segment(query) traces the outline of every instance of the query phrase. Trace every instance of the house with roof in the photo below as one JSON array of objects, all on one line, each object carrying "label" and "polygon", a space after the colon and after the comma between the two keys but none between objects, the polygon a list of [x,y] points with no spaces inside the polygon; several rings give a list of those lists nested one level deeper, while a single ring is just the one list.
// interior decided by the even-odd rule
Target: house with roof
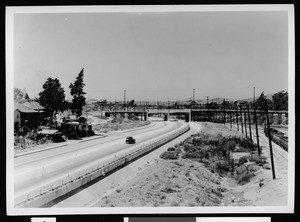
[{"label": "house with roof", "polygon": [[34,102],[32,108],[23,104],[18,103],[14,103],[14,124],[15,130],[16,132],[19,128],[24,126],[25,121],[27,122],[27,126],[30,128],[36,128],[41,122],[44,117],[44,108],[40,106],[38,106]]},{"label": "house with roof", "polygon": [[29,101],[31,100],[27,101],[21,104],[36,111],[44,111],[44,107],[40,105],[37,101]]}]

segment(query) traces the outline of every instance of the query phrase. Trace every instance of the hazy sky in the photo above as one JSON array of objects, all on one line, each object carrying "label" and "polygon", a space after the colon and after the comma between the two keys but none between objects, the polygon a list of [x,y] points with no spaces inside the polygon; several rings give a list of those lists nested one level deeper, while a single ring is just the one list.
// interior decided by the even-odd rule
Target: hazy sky
[{"label": "hazy sky", "polygon": [[179,100],[192,98],[194,87],[196,99],[223,97],[231,99],[250,98],[253,94],[253,85],[257,90],[257,94],[264,90],[266,94],[288,89],[288,13],[281,11],[265,12],[254,11],[250,12],[163,12],[97,13],[44,13],[14,14],[14,87],[25,89],[31,98],[36,97],[43,90],[42,86],[48,77],[58,78],[65,90],[66,97],[70,98],[69,84],[74,81],[81,69],[84,68],[84,75],[85,89],[88,98],[115,100],[123,100],[123,93],[126,89],[127,100]]}]

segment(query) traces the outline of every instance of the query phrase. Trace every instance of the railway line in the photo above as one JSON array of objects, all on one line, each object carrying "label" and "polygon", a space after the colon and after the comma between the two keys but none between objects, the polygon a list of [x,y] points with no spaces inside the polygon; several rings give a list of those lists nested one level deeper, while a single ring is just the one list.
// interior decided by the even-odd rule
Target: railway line
[{"label": "railway line", "polygon": [[[273,155],[277,161],[278,160],[284,168],[288,169],[288,155],[287,151],[283,149],[283,148],[276,144],[277,143],[272,142],[273,154]],[[269,149],[269,142],[267,137],[261,133],[260,132],[259,138],[260,136],[260,142],[262,142],[262,145],[265,146],[266,149]]]},{"label": "railway line", "polygon": [[[288,148],[284,148],[279,145],[281,144],[278,144],[273,141],[272,140],[272,145],[274,157],[285,169],[288,169]],[[259,128],[259,134],[260,146],[264,146],[265,148],[265,149],[269,150],[269,142],[268,138],[263,131],[263,129],[261,128]],[[256,134],[252,132],[255,132],[255,128],[251,126],[253,141],[256,142]],[[237,126],[236,124],[232,124],[232,126],[234,126],[237,130]],[[241,127],[239,131],[240,133],[241,131]]]}]

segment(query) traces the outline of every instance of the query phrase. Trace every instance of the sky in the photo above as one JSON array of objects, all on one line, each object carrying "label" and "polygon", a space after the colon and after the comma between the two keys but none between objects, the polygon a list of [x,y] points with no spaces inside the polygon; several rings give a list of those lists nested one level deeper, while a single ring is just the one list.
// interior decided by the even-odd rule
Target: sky
[{"label": "sky", "polygon": [[19,13],[14,15],[13,32],[13,53],[14,87],[26,90],[30,98],[35,98],[43,90],[42,86],[49,77],[58,78],[65,91],[67,99],[71,99],[69,85],[73,82],[83,67],[86,97],[91,98],[123,101],[124,95],[126,89],[126,100],[147,101],[185,100],[191,98],[195,88],[195,99],[201,99],[221,97],[235,100],[252,97],[254,85],[258,94],[264,90],[265,94],[288,90],[288,13],[284,11],[236,11],[232,12],[224,11],[201,11],[197,12],[156,12],[72,13]]}]

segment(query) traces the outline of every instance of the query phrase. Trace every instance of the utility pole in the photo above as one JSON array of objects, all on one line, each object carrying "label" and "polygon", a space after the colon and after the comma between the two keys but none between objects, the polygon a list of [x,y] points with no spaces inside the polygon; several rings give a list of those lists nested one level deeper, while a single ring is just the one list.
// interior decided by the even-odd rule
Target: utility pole
[{"label": "utility pole", "polygon": [[256,132],[257,143],[258,149],[258,154],[260,157],[261,152],[259,144],[259,140],[258,129],[257,123],[256,112],[255,97],[255,86],[254,88],[254,98],[253,102],[254,110],[254,117]]},{"label": "utility pole", "polygon": [[270,131],[269,116],[268,111],[268,107],[266,108],[267,122],[268,133],[269,145],[270,149],[271,161],[272,169],[273,179],[276,179],[275,172],[274,164],[273,155],[272,144]]},{"label": "utility pole", "polygon": [[195,89],[193,89],[193,104],[195,101]]},{"label": "utility pole", "polygon": [[124,105],[123,103],[124,107],[125,109],[126,97],[126,90],[124,90]]},{"label": "utility pole", "polygon": [[246,139],[248,137],[247,134],[247,124],[246,115],[246,111],[244,108],[244,119],[245,129]]},{"label": "utility pole", "polygon": [[250,140],[253,141],[252,138],[251,126],[251,122],[249,108],[249,104],[247,104],[248,118],[249,130],[250,136]]},{"label": "utility pole", "polygon": [[239,128],[238,117],[238,106],[237,108],[236,115],[237,129],[239,132]]},{"label": "utility pole", "polygon": [[242,134],[244,133],[243,130],[243,123],[242,118],[243,120],[242,116],[243,118],[242,113],[242,109],[240,105],[240,110],[241,120]]},{"label": "utility pole", "polygon": [[207,97],[207,110],[208,108],[208,100],[209,96],[205,96]]},{"label": "utility pole", "polygon": [[116,113],[117,110],[116,109],[116,98],[115,100],[115,106],[114,104],[115,110],[115,119],[117,114]]},{"label": "utility pole", "polygon": [[226,116],[225,103],[225,98],[224,101],[224,126],[226,122]]},{"label": "utility pole", "polygon": [[230,128],[232,128],[232,117],[231,106],[231,102],[230,105],[230,111],[229,115],[230,121]]}]

